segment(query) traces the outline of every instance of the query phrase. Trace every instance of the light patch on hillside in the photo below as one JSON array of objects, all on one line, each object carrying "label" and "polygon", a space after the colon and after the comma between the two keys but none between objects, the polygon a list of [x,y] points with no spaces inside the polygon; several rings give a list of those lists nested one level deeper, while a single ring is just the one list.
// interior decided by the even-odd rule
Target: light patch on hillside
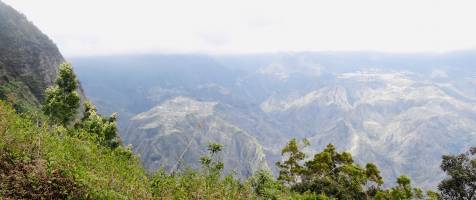
[{"label": "light patch on hillside", "polygon": [[286,80],[289,78],[289,74],[287,71],[285,66],[281,64],[277,63],[273,63],[273,64],[260,68],[257,72],[260,74],[266,75],[277,79],[280,80]]},{"label": "light patch on hillside", "polygon": [[294,99],[282,100],[282,101],[271,98],[268,99],[261,104],[261,109],[266,112],[283,111],[293,108],[295,109],[304,107],[314,103],[323,106],[336,106],[344,110],[348,110],[352,108],[348,100],[347,95],[346,89],[337,85],[336,87],[329,87],[323,88],[317,91],[313,91],[303,96]]},{"label": "light patch on hillside", "polygon": [[202,102],[191,99],[183,96],[179,96],[165,102],[157,106],[146,112],[141,113],[133,117],[132,120],[151,121],[139,128],[146,129],[151,129],[156,128],[160,126],[164,126],[169,128],[173,128],[174,124],[184,120],[188,115],[192,115],[200,118],[209,116],[213,114],[214,108],[217,104],[217,102]]},{"label": "light patch on hillside", "polygon": [[304,58],[299,58],[295,64],[284,63],[280,62],[274,62],[266,66],[260,67],[262,68],[257,69],[257,73],[260,74],[271,77],[278,80],[284,81],[288,80],[290,76],[298,74],[309,76],[317,77],[321,76],[322,72],[321,66],[317,63],[307,60]]},{"label": "light patch on hillside", "polygon": [[370,69],[372,70],[366,70],[348,73],[343,73],[336,76],[337,78],[342,79],[349,79],[360,82],[377,82],[382,81],[389,85],[391,85],[397,87],[407,87],[413,84],[415,82],[409,78],[408,75],[411,75],[407,72],[387,72],[374,69]]}]

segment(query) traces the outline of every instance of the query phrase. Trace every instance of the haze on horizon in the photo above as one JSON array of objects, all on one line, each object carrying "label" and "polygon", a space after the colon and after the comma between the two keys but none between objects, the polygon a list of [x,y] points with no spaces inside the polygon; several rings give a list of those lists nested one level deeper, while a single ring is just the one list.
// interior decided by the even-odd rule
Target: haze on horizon
[{"label": "haze on horizon", "polygon": [[335,0],[285,1],[269,0],[257,1],[249,0],[233,1],[213,0],[191,1],[181,0],[171,1],[123,0],[103,0],[99,1],[87,0],[76,1],[53,0],[32,1],[28,0],[3,0],[8,4],[23,13],[55,42],[66,57],[118,54],[157,53],[206,53],[215,54],[302,51],[373,51],[410,53],[417,52],[443,52],[476,48],[476,29],[474,25],[476,1],[464,0],[400,0],[396,1],[378,0],[365,0],[355,1]]}]

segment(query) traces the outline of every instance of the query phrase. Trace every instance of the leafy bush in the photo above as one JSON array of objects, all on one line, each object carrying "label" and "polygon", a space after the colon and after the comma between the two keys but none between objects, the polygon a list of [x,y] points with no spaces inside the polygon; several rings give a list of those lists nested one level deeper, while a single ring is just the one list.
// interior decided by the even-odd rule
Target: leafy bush
[{"label": "leafy bush", "polygon": [[94,137],[98,144],[112,148],[118,148],[121,144],[119,137],[117,135],[117,126],[116,122],[117,118],[117,114],[113,113],[110,117],[104,117],[98,114],[95,105],[88,101],[84,105],[85,110],[83,116],[81,120],[75,124],[75,128],[84,132],[88,135]]}]

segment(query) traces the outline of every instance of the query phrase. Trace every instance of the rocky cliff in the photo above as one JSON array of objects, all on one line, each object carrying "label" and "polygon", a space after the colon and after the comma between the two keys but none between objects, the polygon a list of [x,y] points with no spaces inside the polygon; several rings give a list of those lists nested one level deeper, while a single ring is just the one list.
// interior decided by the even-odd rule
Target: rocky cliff
[{"label": "rocky cliff", "polygon": [[[4,3],[0,1],[0,98],[4,99],[9,98],[17,103],[21,102],[32,105],[36,105],[43,100],[43,96],[44,90],[54,82],[59,64],[65,61],[55,44],[23,15]],[[84,96],[80,90],[81,95]]]}]

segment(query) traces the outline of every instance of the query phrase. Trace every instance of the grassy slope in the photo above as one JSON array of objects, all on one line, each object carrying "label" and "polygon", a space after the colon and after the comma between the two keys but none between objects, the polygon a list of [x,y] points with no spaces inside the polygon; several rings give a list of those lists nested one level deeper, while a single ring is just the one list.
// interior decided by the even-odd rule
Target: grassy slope
[{"label": "grassy slope", "polygon": [[244,182],[235,179],[233,175],[225,176],[219,174],[211,175],[201,170],[187,170],[173,174],[169,174],[161,170],[149,179],[138,158],[127,149],[123,147],[119,147],[113,150],[97,144],[89,133],[66,129],[60,126],[51,126],[41,123],[46,121],[40,113],[34,110],[18,114],[12,106],[0,99],[0,199],[305,199],[312,196],[296,194],[278,185],[271,177],[268,181],[261,183],[262,187],[258,193],[255,185],[260,182],[252,178]]},{"label": "grassy slope", "polygon": [[139,159],[122,148],[114,150],[99,146],[87,139],[87,135],[83,133],[69,132],[61,127],[54,127],[33,123],[40,120],[41,116],[33,113],[17,114],[12,107],[0,100],[0,197],[13,199],[56,198],[73,197],[81,199],[151,199],[151,194],[146,175],[139,163]]}]

